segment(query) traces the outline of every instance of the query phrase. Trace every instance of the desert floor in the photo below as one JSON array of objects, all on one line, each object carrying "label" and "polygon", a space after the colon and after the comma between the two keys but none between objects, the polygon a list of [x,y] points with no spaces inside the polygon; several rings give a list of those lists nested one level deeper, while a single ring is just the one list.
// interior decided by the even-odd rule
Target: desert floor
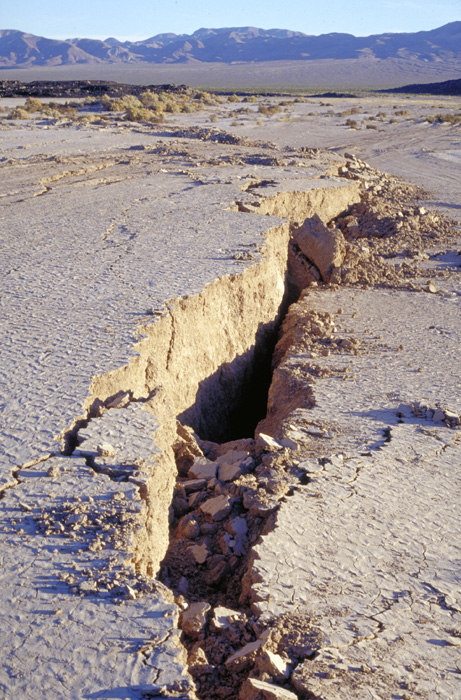
[{"label": "desert floor", "polygon": [[184,698],[258,700],[455,698],[459,696],[461,619],[459,549],[461,215],[459,98],[360,93],[357,97],[270,97],[223,99],[192,114],[168,114],[162,123],[133,122],[90,105],[82,113],[7,118],[24,100],[2,100],[0,113],[1,307],[0,428],[1,692],[5,698]]}]

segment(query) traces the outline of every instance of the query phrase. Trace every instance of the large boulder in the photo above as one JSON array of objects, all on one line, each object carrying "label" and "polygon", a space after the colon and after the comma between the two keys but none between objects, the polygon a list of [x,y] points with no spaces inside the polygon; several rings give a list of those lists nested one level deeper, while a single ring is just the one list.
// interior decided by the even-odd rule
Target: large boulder
[{"label": "large boulder", "polygon": [[293,232],[293,239],[303,256],[313,263],[320,273],[321,279],[325,282],[329,282],[334,270],[341,267],[344,261],[346,253],[346,242],[342,233],[339,229],[329,228],[324,224],[317,214],[312,217],[305,220],[301,227],[300,227]]}]

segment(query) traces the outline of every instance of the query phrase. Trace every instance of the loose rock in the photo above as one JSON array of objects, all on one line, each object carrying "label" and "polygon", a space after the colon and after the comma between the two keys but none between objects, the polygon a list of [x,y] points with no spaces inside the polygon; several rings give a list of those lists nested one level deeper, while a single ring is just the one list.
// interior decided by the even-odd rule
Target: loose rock
[{"label": "loose rock", "polygon": [[207,620],[207,614],[212,607],[206,602],[198,602],[190,605],[189,608],[181,613],[180,622],[183,632],[193,638],[198,639],[202,636]]},{"label": "loose rock", "polygon": [[239,700],[298,700],[298,696],[294,693],[278,686],[262,681],[256,679],[250,678],[242,686],[239,695]]}]

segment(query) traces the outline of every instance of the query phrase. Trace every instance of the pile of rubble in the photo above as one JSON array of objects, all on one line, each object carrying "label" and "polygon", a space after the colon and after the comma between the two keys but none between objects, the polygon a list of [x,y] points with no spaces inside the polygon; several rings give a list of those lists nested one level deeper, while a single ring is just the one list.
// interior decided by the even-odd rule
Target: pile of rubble
[{"label": "pile of rubble", "polygon": [[[293,442],[285,444],[266,435],[260,435],[257,440],[245,439],[219,445],[211,442],[198,441],[190,429],[179,426],[180,436],[175,446],[179,474],[172,504],[172,528],[170,546],[162,567],[161,580],[175,591],[176,601],[182,610],[180,623],[189,657],[188,664],[201,698],[236,698],[240,691],[242,698],[292,698],[287,688],[274,686],[272,681],[287,683],[291,670],[287,654],[279,654],[277,645],[271,639],[272,631],[259,624],[248,605],[251,583],[244,580],[251,548],[267,530],[273,527],[273,516],[281,500],[291,492],[301,473],[289,458]],[[261,694],[260,683],[270,694]],[[254,675],[256,679],[248,680],[248,675]]]},{"label": "pile of rubble", "polygon": [[437,424],[443,423],[449,427],[454,429],[461,427],[461,416],[457,413],[448,409],[439,406],[433,407],[428,406],[425,402],[420,401],[413,403],[410,407],[413,415],[419,418],[424,418]]},{"label": "pile of rubble", "polygon": [[[424,251],[429,246],[448,241],[453,234],[453,225],[442,215],[410,202],[420,200],[427,195],[421,188],[402,182],[398,178],[382,173],[348,153],[346,164],[338,169],[338,175],[350,180],[359,180],[363,186],[362,199],[327,225],[317,216],[308,219],[293,231],[289,251],[291,285],[299,292],[307,286],[314,286],[319,283],[358,285],[362,287],[375,286],[389,286],[414,290],[419,288],[413,282],[422,274],[416,263],[429,257]],[[446,276],[445,271],[425,271],[426,276]],[[410,258],[409,263],[405,260],[389,264],[388,258]]]}]

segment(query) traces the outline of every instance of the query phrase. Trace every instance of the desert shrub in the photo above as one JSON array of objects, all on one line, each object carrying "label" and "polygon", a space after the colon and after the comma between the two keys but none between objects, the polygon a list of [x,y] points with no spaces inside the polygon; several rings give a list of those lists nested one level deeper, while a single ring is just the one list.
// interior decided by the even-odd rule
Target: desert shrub
[{"label": "desert shrub", "polygon": [[67,103],[64,105],[60,105],[56,108],[60,115],[65,116],[71,118],[75,118],[78,113],[78,109],[74,107],[71,104]]},{"label": "desert shrub", "polygon": [[240,102],[240,98],[236,95],[234,94],[227,96],[227,101],[230,102]]},{"label": "desert shrub", "polygon": [[390,118],[389,122],[390,124],[397,123],[398,123],[398,120],[393,117],[391,118]]},{"label": "desert shrub", "polygon": [[210,105],[222,103],[223,99],[219,96],[206,91],[200,90],[194,93],[192,99],[198,101],[204,105]]},{"label": "desert shrub", "polygon": [[181,111],[181,105],[174,101],[167,101],[164,107],[164,111],[168,113],[180,113]]},{"label": "desert shrub", "polygon": [[45,105],[43,110],[41,111],[42,116],[52,119],[58,119],[62,117],[62,113],[56,107],[48,106],[50,105]]},{"label": "desert shrub", "polygon": [[377,128],[377,126],[373,124],[367,124],[366,127],[366,129],[371,129],[376,130]]},{"label": "desert shrub", "polygon": [[88,105],[101,104],[103,99],[106,98],[110,100],[111,99],[107,96],[109,95],[104,95],[102,99],[94,95],[89,95],[84,99],[83,103],[84,105]]},{"label": "desert shrub", "polygon": [[[144,90],[139,97],[130,94],[117,98],[112,98],[106,95],[96,99],[92,97],[85,101],[85,104],[98,104],[106,111],[123,113],[122,118],[135,121],[146,121],[156,123],[162,121],[164,113],[191,113],[206,106],[221,103],[221,98],[209,92],[199,90],[176,93],[165,91],[157,92],[150,90]],[[71,117],[75,115],[69,110],[74,106],[66,106],[64,112],[62,106],[49,104],[51,108],[59,109],[61,114]]]},{"label": "desert shrub", "polygon": [[344,117],[360,113],[360,109],[356,107],[355,107],[345,110],[339,114],[340,117]]},{"label": "desert shrub", "polygon": [[347,119],[345,123],[345,126],[347,126],[350,128],[356,129],[357,127],[357,120]]},{"label": "desert shrub", "polygon": [[398,116],[409,116],[410,114],[410,110],[406,109],[403,109],[395,111],[395,115]]},{"label": "desert shrub", "polygon": [[160,112],[140,106],[130,106],[126,109],[124,117],[126,121],[132,121],[141,122],[160,123],[162,120],[162,115]]},{"label": "desert shrub", "polygon": [[39,99],[31,97],[28,97],[25,103],[23,108],[28,112],[32,113],[35,112],[39,112],[43,109],[43,104]]},{"label": "desert shrub", "polygon": [[247,96],[242,99],[242,102],[250,103],[254,103],[258,101],[256,97],[257,96],[251,95],[249,96]]},{"label": "desert shrub", "polygon": [[211,114],[209,118],[209,121],[214,123],[218,121],[218,116],[215,114]]},{"label": "desert shrub", "polygon": [[100,115],[90,114],[84,114],[77,117],[76,121],[82,124],[88,124],[98,120],[100,120]]},{"label": "desert shrub", "polygon": [[108,94],[104,94],[101,99],[100,101],[100,105],[105,109],[109,109],[112,101]]},{"label": "desert shrub", "polygon": [[432,116],[426,117],[426,121],[433,123],[444,123],[457,124],[461,123],[461,112],[456,113],[440,113]]},{"label": "desert shrub", "polygon": [[260,104],[258,110],[260,114],[267,116],[273,116],[273,115],[282,111],[280,106],[278,105],[268,105]]},{"label": "desert shrub", "polygon": [[29,119],[31,118],[29,112],[22,107],[16,107],[10,111],[8,115],[8,119],[18,120]]},{"label": "desert shrub", "polygon": [[157,108],[160,102],[160,99],[158,94],[149,90],[145,90],[147,91],[142,92],[139,98],[140,101],[144,107],[152,108]]},{"label": "desert shrub", "polygon": [[132,95],[126,95],[121,98],[112,99],[108,105],[108,109],[111,111],[117,111],[122,112],[130,108],[140,108],[143,106],[139,99]]}]

